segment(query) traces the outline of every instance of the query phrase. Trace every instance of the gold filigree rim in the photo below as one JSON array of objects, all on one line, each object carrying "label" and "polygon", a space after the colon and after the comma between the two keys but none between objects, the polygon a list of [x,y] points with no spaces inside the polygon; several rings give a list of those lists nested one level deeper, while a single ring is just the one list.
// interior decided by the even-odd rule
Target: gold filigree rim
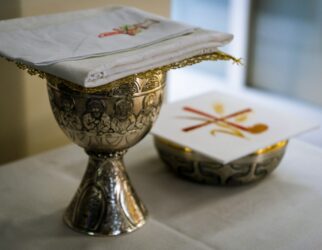
[{"label": "gold filigree rim", "polygon": [[216,52],[194,56],[177,62],[166,65],[143,72],[135,74],[130,75],[126,77],[110,82],[100,86],[96,87],[87,88],[74,83],[55,76],[34,68],[28,65],[5,58],[9,61],[13,61],[19,69],[26,70],[28,74],[32,75],[36,75],[51,82],[53,84],[64,84],[68,87],[75,91],[91,94],[110,90],[112,88],[121,84],[132,82],[137,78],[145,79],[151,77],[156,74],[165,73],[172,69],[176,69],[192,65],[199,63],[203,61],[216,61],[220,60],[225,61],[232,61],[237,64],[242,64],[241,58],[236,58],[232,56],[221,51],[216,51]]}]

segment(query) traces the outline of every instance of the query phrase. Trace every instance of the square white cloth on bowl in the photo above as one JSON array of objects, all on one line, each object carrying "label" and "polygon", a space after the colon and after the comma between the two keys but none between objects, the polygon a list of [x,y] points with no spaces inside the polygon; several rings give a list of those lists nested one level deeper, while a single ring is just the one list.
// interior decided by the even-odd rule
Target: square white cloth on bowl
[{"label": "square white cloth on bowl", "polygon": [[179,145],[190,148],[194,151],[218,161],[223,164],[227,164],[231,162],[253,153],[258,150],[271,146],[281,141],[288,140],[295,136],[310,130],[320,128],[316,122],[305,119],[299,115],[289,114],[287,110],[283,111],[283,107],[277,110],[271,108],[260,104],[255,100],[239,96],[214,91],[175,102],[163,106],[157,120],[152,129],[153,134]]}]

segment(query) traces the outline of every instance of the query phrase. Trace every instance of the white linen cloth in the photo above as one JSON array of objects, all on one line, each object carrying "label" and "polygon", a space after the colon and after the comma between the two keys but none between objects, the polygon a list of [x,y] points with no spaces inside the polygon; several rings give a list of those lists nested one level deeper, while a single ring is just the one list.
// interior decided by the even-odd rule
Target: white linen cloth
[{"label": "white linen cloth", "polygon": [[147,224],[137,231],[123,237],[89,237],[72,231],[63,224],[62,217],[64,211],[76,191],[87,163],[87,157],[83,150],[75,145],[71,145],[12,163],[0,167],[0,249],[11,250],[65,250],[106,250],[110,249],[117,250],[208,250],[212,249],[239,250],[286,250],[321,249],[322,243],[321,235],[322,231],[322,149],[297,140],[291,140],[285,156],[280,165],[272,174],[262,181],[255,184],[228,188],[201,185],[178,178],[165,167],[158,157],[152,143],[151,138],[147,137],[126,154],[125,161],[132,183],[138,194],[147,207],[149,212]]},{"label": "white linen cloth", "polygon": [[213,31],[204,30],[174,21],[130,7],[108,7],[96,9],[43,16],[22,18],[2,21],[0,23],[0,55],[13,60],[24,63],[33,67],[86,87],[95,87],[126,76],[185,59],[192,56],[216,51],[218,46],[224,45],[232,39],[232,35]]},{"label": "white linen cloth", "polygon": [[[172,103],[165,104],[162,108],[157,120],[152,129],[152,133],[158,136],[182,146],[190,148],[196,152],[216,160],[223,164],[227,164],[252,153],[259,149],[271,146],[281,141],[288,140],[298,135],[320,127],[319,123],[289,113],[288,110],[281,107],[277,110],[272,108],[268,103],[262,105],[252,98],[247,98],[218,91],[209,91],[207,93],[185,99]],[[243,121],[237,121],[242,113]],[[192,128],[196,127],[188,132],[183,129]],[[218,112],[216,105],[220,109]]]}]

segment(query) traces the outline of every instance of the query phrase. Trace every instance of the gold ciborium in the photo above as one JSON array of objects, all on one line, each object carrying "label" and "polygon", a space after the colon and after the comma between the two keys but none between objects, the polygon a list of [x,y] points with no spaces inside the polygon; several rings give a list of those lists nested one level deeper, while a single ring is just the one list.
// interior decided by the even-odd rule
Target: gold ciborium
[{"label": "gold ciborium", "polygon": [[129,78],[123,81],[118,81],[108,84],[104,89],[93,92],[79,90],[74,88],[64,80],[56,81],[47,76],[47,84],[50,102],[55,117],[60,127],[73,142],[84,148],[89,157],[87,168],[80,185],[75,195],[67,209],[64,216],[64,222],[74,230],[91,235],[118,235],[130,232],[144,225],[147,214],[147,210],[137,195],[131,184],[123,163],[123,156],[127,150],[141,140],[149,131],[159,112],[163,97],[163,91],[165,83],[165,73],[160,70],[146,74],[144,78],[137,77]]}]

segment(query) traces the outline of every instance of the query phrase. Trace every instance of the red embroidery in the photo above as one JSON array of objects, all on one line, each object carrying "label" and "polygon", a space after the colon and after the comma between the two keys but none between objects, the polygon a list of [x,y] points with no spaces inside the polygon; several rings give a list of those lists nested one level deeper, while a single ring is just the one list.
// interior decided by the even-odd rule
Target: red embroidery
[{"label": "red embroidery", "polygon": [[222,117],[218,117],[190,107],[184,107],[183,110],[193,113],[197,114],[203,118],[199,119],[205,122],[193,126],[187,127],[182,129],[182,131],[187,132],[206,126],[212,124],[214,124],[220,127],[225,128],[225,130],[221,130],[215,129],[210,132],[214,135],[216,132],[220,132],[229,134],[243,138],[244,136],[242,132],[247,132],[253,134],[257,134],[265,132],[268,128],[267,124],[258,123],[251,126],[244,126],[227,120],[236,117],[248,113],[252,111],[252,109],[248,108]]},{"label": "red embroidery", "polygon": [[100,33],[98,36],[100,38],[117,35],[124,34],[132,36],[134,36],[144,30],[148,29],[152,24],[159,23],[159,21],[150,19],[147,19],[143,21],[143,22],[135,24],[129,25],[120,26],[119,28],[114,28],[112,31]]}]

